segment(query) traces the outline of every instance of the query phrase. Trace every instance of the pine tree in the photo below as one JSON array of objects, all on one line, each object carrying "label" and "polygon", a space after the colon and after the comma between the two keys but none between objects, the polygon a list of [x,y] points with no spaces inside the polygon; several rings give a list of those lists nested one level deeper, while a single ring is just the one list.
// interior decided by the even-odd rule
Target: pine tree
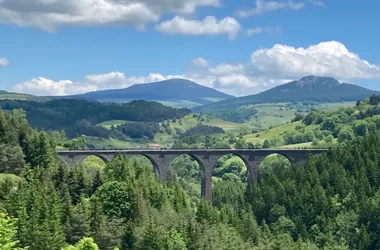
[{"label": "pine tree", "polygon": [[165,239],[162,234],[158,231],[158,227],[151,221],[148,225],[145,231],[144,237],[138,249],[145,250],[158,250],[165,249],[165,245],[166,245],[164,241]]},{"label": "pine tree", "polygon": [[137,241],[136,237],[135,236],[134,228],[135,226],[133,222],[128,222],[126,225],[124,232],[123,238],[122,239],[122,243],[121,250],[132,250],[136,249]]},{"label": "pine tree", "polygon": [[0,111],[0,142],[5,143],[7,142],[6,134],[8,129],[7,128],[7,120],[5,114],[1,109]]},{"label": "pine tree", "polygon": [[77,205],[76,205],[72,211],[72,215],[70,219],[70,230],[71,231],[67,232],[68,236],[68,242],[71,244],[78,242],[81,238],[90,236],[90,223],[89,218],[90,212],[88,211],[88,207],[87,200],[81,196],[80,201]]},{"label": "pine tree", "polygon": [[90,196],[95,193],[98,188],[103,184],[103,179],[99,170],[98,170],[95,175],[91,185],[90,192],[89,196]]}]

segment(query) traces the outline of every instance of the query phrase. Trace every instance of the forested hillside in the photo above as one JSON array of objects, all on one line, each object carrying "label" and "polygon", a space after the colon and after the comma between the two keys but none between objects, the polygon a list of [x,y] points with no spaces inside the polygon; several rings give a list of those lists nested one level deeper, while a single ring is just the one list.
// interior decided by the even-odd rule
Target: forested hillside
[{"label": "forested hillside", "polygon": [[[284,165],[276,159],[261,166],[258,183],[247,183],[243,168],[226,167],[224,162],[218,163],[214,172],[214,176],[221,176],[213,185],[213,203],[199,199],[199,193],[194,191],[194,184],[200,181],[200,172],[190,160],[190,166],[180,159],[173,161],[170,180],[165,186],[158,182],[151,165],[147,159],[119,156],[105,166],[99,167],[90,162],[69,170],[55,158],[55,146],[58,142],[53,133],[37,132],[29,126],[22,112],[17,110],[12,113],[0,112],[0,169],[1,173],[0,184],[0,226],[1,231],[0,246],[8,246],[4,249],[27,248],[33,250],[86,249],[246,249],[380,249],[380,136],[378,132],[355,136],[328,153],[312,157],[305,165]],[[242,173],[232,178],[228,173],[232,172]],[[199,133],[205,129],[193,131]]]},{"label": "forested hillside", "polygon": [[[0,101],[0,107],[6,111],[10,111],[14,109],[23,109],[26,113],[26,117],[31,126],[38,129],[51,130],[65,130],[68,137],[72,138],[83,135],[94,136],[105,138],[112,136],[116,138],[123,136],[122,131],[126,131],[121,128],[111,135],[106,130],[96,124],[110,120],[126,120],[140,122],[145,122],[149,124],[155,123],[170,119],[175,119],[180,118],[190,113],[188,109],[174,109],[155,102],[139,101],[135,101],[123,104],[108,103],[88,102],[83,100],[69,99],[58,99],[45,102],[17,101],[4,100]],[[151,131],[148,133],[156,133]]]}]

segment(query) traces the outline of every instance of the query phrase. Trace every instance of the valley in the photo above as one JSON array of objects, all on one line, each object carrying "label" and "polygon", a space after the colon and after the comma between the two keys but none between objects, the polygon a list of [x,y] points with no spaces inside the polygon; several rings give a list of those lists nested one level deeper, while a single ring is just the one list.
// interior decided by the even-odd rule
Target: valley
[{"label": "valley", "polygon": [[[164,129],[154,134],[154,138],[150,140],[145,139],[139,140],[134,140],[131,138],[121,141],[116,139],[104,139],[93,137],[86,138],[88,144],[95,148],[101,149],[106,148],[124,148],[139,147],[144,148],[150,143],[157,143],[165,147],[170,148],[179,134],[198,125],[204,125],[222,128],[227,133],[237,136],[244,135],[245,140],[254,144],[261,144],[266,140],[272,140],[276,137],[281,137],[285,131],[294,132],[297,123],[290,123],[295,116],[295,112],[304,115],[312,108],[327,111],[333,111],[341,108],[354,106],[354,102],[343,102],[341,103],[319,103],[303,105],[302,103],[298,104],[288,103],[264,104],[252,105],[250,108],[254,109],[258,112],[254,116],[249,118],[248,121],[241,123],[227,121],[212,115],[204,115],[190,114],[176,120],[167,120],[160,123],[160,126],[168,126],[169,130],[164,131]],[[112,120],[96,124],[110,130],[111,126],[116,127],[125,123],[135,123],[137,122],[118,120]],[[293,147],[312,147],[311,140],[309,143],[297,144]],[[258,132],[264,132],[257,137]],[[289,147],[289,145],[275,145],[278,146],[284,146]],[[235,147],[232,143],[229,147]]]},{"label": "valley", "polygon": [[[193,109],[165,105],[161,102],[140,100],[123,103],[102,102],[75,98],[36,100],[22,100],[15,98],[0,99],[0,209],[5,208],[8,214],[19,219],[13,230],[29,236],[20,236],[20,246],[31,246],[32,250],[49,249],[66,250],[63,246],[70,244],[75,248],[90,244],[106,250],[110,247],[128,250],[163,249],[200,249],[204,246],[219,244],[217,249],[271,249],[272,243],[292,249],[357,249],[359,245],[367,245],[369,250],[377,246],[379,241],[377,234],[369,234],[378,228],[366,226],[368,222],[376,220],[377,200],[380,171],[377,166],[380,137],[380,95],[373,94],[360,100],[324,101],[290,101],[253,103],[209,113],[198,113]],[[219,155],[210,166],[210,159],[199,160],[202,155],[190,154],[161,156],[165,163],[157,170],[158,163],[148,154],[141,156],[117,154],[107,163],[101,155],[84,157],[83,161],[74,162],[76,150],[111,149],[149,149],[149,147],[180,150],[213,149],[261,149],[275,150],[259,159],[254,155],[255,170],[250,172],[241,156],[232,153]],[[307,162],[298,163],[278,148],[298,157],[302,149],[318,149],[320,153],[308,157]],[[63,150],[62,154],[73,155],[71,165],[56,156],[57,150]],[[343,238],[319,241],[314,238],[340,234]],[[342,229],[359,232],[355,239],[351,233],[341,233]],[[36,216],[45,226],[35,227]],[[165,174],[166,182],[161,183],[160,171]],[[249,159],[254,151],[245,151]],[[51,231],[60,233],[47,238]],[[47,212],[50,216],[38,217]],[[323,214],[329,214],[329,220]],[[303,239],[294,238],[293,234]]]}]

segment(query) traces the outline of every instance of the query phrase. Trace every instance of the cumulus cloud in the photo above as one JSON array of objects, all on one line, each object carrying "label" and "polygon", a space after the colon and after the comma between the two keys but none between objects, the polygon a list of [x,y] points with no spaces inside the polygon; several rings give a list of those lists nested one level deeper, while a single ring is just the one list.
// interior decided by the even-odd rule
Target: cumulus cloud
[{"label": "cumulus cloud", "polygon": [[251,62],[250,69],[256,74],[269,76],[279,78],[292,78],[301,77],[307,75],[331,76],[342,79],[368,79],[380,77],[380,65],[371,64],[367,61],[360,58],[359,55],[349,51],[344,44],[336,41],[330,41],[321,43],[305,48],[299,47],[299,48],[278,44],[268,49],[260,49],[254,52],[251,57]]},{"label": "cumulus cloud", "polygon": [[211,79],[211,86],[224,92],[236,95],[245,95],[257,93],[273,87],[308,75],[327,76],[333,77],[346,82],[350,82],[359,79],[373,79],[380,78],[380,65],[374,65],[363,59],[356,54],[348,50],[344,44],[336,41],[329,41],[310,46],[306,48],[276,44],[271,48],[259,49],[251,53],[251,59],[248,63],[232,64],[222,63],[215,66],[208,62],[209,68],[194,67],[187,75],[199,78],[207,75],[207,79]]},{"label": "cumulus cloud", "polygon": [[242,64],[232,64],[222,63],[218,65],[217,65],[214,67],[209,68],[209,72],[213,75],[219,76],[226,75],[239,74],[245,71],[245,66]]},{"label": "cumulus cloud", "polygon": [[238,11],[239,16],[243,17],[247,17],[255,15],[260,15],[269,12],[276,11],[282,9],[299,10],[303,8],[304,8],[307,3],[310,3],[315,6],[324,6],[322,2],[318,0],[296,1],[291,0],[281,1],[260,0],[256,0],[255,3],[255,7],[251,9],[243,10]]},{"label": "cumulus cloud", "polygon": [[191,19],[186,19],[176,15],[173,19],[163,22],[156,26],[156,29],[162,33],[171,35],[178,34],[183,35],[202,36],[206,36],[227,35],[231,39],[235,39],[241,28],[241,26],[237,20],[233,18],[229,17],[224,18],[219,20],[213,16],[206,16],[202,21]]},{"label": "cumulus cloud", "polygon": [[161,15],[169,13],[184,14],[193,14],[199,6],[211,6],[215,7],[220,6],[219,0],[167,0],[163,1],[151,0],[68,0],[28,0],[28,4],[25,4],[25,0],[0,0],[0,23],[9,23],[24,26],[34,27],[49,31],[54,31],[59,25],[76,25],[83,26],[106,25],[131,26],[140,27],[147,23],[158,21]]},{"label": "cumulus cloud", "polygon": [[164,76],[158,73],[152,73],[147,76],[127,76],[123,73],[119,72],[109,72],[111,73],[99,74],[95,74],[87,75],[80,81],[75,82],[70,80],[64,80],[56,81],[42,77],[35,78],[15,85],[11,88],[16,92],[33,94],[38,96],[55,95],[61,96],[77,94],[100,90],[111,89],[126,88],[134,84],[160,81],[175,78],[182,78],[182,75],[172,75]]},{"label": "cumulus cloud", "polygon": [[0,57],[0,67],[4,67],[9,65],[9,61],[6,59],[8,58]]},{"label": "cumulus cloud", "polygon": [[259,49],[252,52],[250,60],[245,63],[222,63],[216,64],[202,57],[196,58],[190,62],[190,66],[182,75],[163,75],[159,73],[152,73],[146,76],[128,76],[120,72],[112,72],[104,74],[87,75],[80,81],[74,82],[69,80],[55,81],[41,77],[17,84],[13,87],[13,91],[41,95],[67,95],[107,89],[124,88],[137,83],[145,83],[177,78],[189,79],[205,86],[212,87],[226,93],[238,96],[254,94],[284,83],[309,75],[326,76],[331,76],[343,81],[349,82],[356,79],[373,79],[380,78],[380,65],[371,64],[346,48],[342,43],[335,41],[329,41],[310,46],[306,48],[277,44],[270,48]]}]

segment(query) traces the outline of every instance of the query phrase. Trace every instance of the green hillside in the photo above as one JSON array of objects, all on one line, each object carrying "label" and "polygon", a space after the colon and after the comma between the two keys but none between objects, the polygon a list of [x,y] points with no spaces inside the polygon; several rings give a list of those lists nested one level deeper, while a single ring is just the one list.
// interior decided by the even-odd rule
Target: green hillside
[{"label": "green hillside", "polygon": [[46,101],[50,99],[49,97],[41,97],[25,94],[8,92],[6,91],[0,91],[0,100],[16,100],[35,101]]},{"label": "green hillside", "polygon": [[[314,133],[314,129],[318,129],[316,125],[306,126],[300,121],[290,123],[294,118],[296,113],[305,117],[312,108],[328,112],[332,112],[336,111],[340,108],[345,108],[354,106],[354,102],[345,102],[341,103],[321,103],[312,105],[299,103],[294,104],[290,103],[264,104],[252,105],[252,108],[257,109],[257,114],[248,121],[244,123],[239,123],[227,121],[210,115],[204,115],[190,114],[178,119],[172,119],[166,120],[160,123],[160,128],[151,139],[145,138],[138,139],[126,138],[122,140],[114,139],[103,139],[91,137],[87,143],[98,148],[127,147],[146,147],[150,143],[157,143],[166,147],[172,147],[173,143],[178,142],[178,136],[187,131],[200,125],[203,125],[222,128],[227,133],[224,135],[210,135],[216,144],[213,146],[223,146],[234,147],[241,142],[243,146],[248,147],[248,143],[252,144],[256,147],[261,147],[266,139],[270,142],[272,147],[292,147],[290,144],[286,146],[283,138],[287,134],[295,133],[302,129],[305,129]],[[96,124],[108,129],[119,126],[126,123],[132,123],[138,125],[144,123],[122,120],[113,120]],[[312,139],[308,142],[292,143],[293,147],[315,147],[319,147],[315,145],[311,145]],[[205,147],[204,142],[198,138],[198,142],[190,146],[194,147]],[[239,137],[243,137],[244,142],[239,141]],[[323,137],[320,144],[323,143]]]},{"label": "green hillside", "polygon": [[200,112],[210,114],[216,114],[224,116],[230,112],[235,112],[235,110],[248,105],[267,103],[281,103],[285,102],[289,103],[300,102],[315,103],[328,102],[341,102],[362,100],[377,92],[356,85],[344,83],[340,83],[334,78],[325,77],[307,76],[297,81],[293,81],[273,88],[255,95],[240,97],[209,104],[199,107],[193,109],[194,112]]}]

